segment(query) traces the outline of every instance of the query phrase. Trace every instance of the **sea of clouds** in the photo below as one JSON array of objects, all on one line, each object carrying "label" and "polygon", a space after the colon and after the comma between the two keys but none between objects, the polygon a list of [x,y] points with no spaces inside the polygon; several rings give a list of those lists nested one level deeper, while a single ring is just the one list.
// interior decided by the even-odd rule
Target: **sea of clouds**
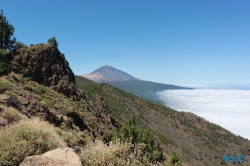
[{"label": "sea of clouds", "polygon": [[195,86],[193,90],[166,90],[161,92],[157,92],[157,94],[161,100],[165,103],[165,105],[175,109],[179,111],[191,112],[197,115],[202,117],[210,122],[217,124],[237,135],[239,135],[250,140],[250,86]]}]

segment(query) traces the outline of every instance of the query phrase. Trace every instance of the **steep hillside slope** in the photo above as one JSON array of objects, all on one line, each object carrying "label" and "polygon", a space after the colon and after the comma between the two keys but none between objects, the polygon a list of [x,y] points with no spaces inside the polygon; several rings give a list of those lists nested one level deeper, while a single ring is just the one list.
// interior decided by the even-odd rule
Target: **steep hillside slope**
[{"label": "steep hillside slope", "polygon": [[[250,142],[247,140],[233,134],[217,125],[211,123],[191,113],[179,112],[170,108],[141,99],[131,94],[118,89],[106,84],[96,84],[84,78],[76,76],[76,83],[94,102],[96,96],[102,96],[105,102],[111,110],[112,115],[124,122],[126,122],[129,117],[135,116],[139,126],[149,127],[155,133],[155,138],[161,141],[163,150],[167,155],[174,151],[182,158],[185,164],[192,165],[221,165],[226,164],[222,158],[226,155],[245,155],[248,160],[250,160]],[[250,165],[249,161],[248,161],[243,164]]]},{"label": "steep hillside slope", "polygon": [[113,118],[108,107],[103,101],[101,97],[97,97],[95,102],[90,102],[82,91],[76,86],[74,74],[70,68],[68,63],[63,54],[61,54],[57,47],[53,43],[41,44],[33,45],[29,47],[12,51],[5,57],[7,58],[6,62],[11,73],[8,75],[0,78],[0,92],[1,96],[0,105],[6,107],[13,107],[22,113],[30,117],[38,116],[52,123],[58,127],[64,127],[68,129],[76,129],[80,132],[87,132],[90,137],[95,138],[98,136],[102,136],[106,129],[115,130],[121,125]]}]

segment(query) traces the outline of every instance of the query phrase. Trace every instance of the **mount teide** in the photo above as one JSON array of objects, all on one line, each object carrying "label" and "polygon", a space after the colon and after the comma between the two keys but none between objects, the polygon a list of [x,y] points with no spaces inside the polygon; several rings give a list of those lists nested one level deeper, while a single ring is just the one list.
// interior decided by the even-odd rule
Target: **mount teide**
[{"label": "mount teide", "polygon": [[134,94],[140,97],[151,100],[152,101],[161,102],[156,93],[158,91],[160,91],[172,89],[191,89],[179,86],[174,85],[157,83],[149,81],[144,81],[134,77],[129,74],[125,72],[112,67],[108,65],[105,66],[101,67],[92,72],[93,73],[82,75],[82,76],[93,81],[97,83],[102,83],[104,82],[111,85],[115,87]]},{"label": "mount teide", "polygon": [[101,67],[93,71],[92,73],[83,75],[83,77],[87,78],[97,83],[105,82],[122,81],[132,80],[136,80],[137,79],[129,74],[117,69],[110,66],[111,65],[107,65],[102,67]]}]

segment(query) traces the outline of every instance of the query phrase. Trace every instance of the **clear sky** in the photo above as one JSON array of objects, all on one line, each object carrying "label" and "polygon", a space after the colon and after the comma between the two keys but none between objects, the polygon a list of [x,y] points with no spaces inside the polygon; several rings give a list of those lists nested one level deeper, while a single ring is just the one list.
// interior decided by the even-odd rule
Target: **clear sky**
[{"label": "clear sky", "polygon": [[180,85],[195,84],[250,84],[250,0],[209,0],[205,1],[197,0],[156,0],[62,0],[44,0],[40,1],[34,0],[0,0],[0,9],[4,9],[4,14],[16,30],[14,36],[20,41],[28,45],[47,42],[48,38],[55,36],[59,43],[59,50],[64,53],[72,69],[76,75],[87,74],[100,67],[108,64],[141,79],[150,81]]}]

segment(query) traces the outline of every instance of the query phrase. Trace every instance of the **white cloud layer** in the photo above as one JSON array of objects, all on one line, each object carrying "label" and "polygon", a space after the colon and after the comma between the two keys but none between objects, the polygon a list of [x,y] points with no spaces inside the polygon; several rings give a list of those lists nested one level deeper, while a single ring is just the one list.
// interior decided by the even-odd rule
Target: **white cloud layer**
[{"label": "white cloud layer", "polygon": [[197,115],[202,117],[211,122],[219,125],[237,135],[239,135],[250,140],[250,90],[244,90],[222,89],[197,89],[193,90],[166,90],[162,92],[156,92],[160,98],[166,105],[179,111],[191,112]]}]

